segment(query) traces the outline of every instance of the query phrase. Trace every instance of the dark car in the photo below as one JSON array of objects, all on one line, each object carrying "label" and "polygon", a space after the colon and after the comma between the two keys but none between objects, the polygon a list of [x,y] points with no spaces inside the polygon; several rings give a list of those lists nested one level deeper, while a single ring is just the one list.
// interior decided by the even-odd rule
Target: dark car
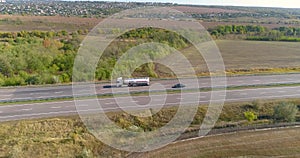
[{"label": "dark car", "polygon": [[184,88],[186,86],[183,84],[177,83],[179,84],[175,84],[175,85],[171,87],[174,88]]}]

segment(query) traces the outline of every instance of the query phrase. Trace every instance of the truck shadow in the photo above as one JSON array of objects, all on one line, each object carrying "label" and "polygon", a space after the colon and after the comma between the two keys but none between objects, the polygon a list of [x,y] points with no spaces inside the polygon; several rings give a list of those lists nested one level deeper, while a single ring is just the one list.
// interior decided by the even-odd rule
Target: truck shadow
[{"label": "truck shadow", "polygon": [[103,88],[117,88],[117,86],[115,85],[104,85]]},{"label": "truck shadow", "polygon": [[103,88],[113,88],[117,86],[108,85],[104,85]]}]

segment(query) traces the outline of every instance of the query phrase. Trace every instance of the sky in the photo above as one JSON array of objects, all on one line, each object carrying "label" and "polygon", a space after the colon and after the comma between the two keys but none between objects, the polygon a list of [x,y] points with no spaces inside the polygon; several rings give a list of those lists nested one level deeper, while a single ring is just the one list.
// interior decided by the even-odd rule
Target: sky
[{"label": "sky", "polygon": [[106,1],[112,1],[139,2],[168,2],[182,4],[186,4],[205,5],[221,5],[240,6],[252,6],[269,7],[273,7],[292,8],[300,8],[300,0],[103,0]]}]

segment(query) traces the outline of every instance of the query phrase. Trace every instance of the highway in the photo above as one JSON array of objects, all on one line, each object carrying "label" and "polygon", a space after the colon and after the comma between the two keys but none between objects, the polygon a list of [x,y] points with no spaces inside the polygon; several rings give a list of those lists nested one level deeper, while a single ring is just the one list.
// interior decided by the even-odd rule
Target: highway
[{"label": "highway", "polygon": [[[72,89],[72,85],[66,85],[62,86],[40,87],[28,87],[6,88],[0,88],[0,102],[14,101],[35,100],[40,99],[55,98],[72,97],[73,95]],[[284,75],[269,75],[263,76],[247,76],[227,77],[227,86],[235,86],[258,85],[274,84],[287,83],[300,83],[300,74],[288,74]],[[179,81],[174,79],[172,80],[157,80],[151,81],[151,85],[155,84],[163,86],[166,89],[170,89],[175,84]],[[96,93],[102,95],[100,94],[113,93],[114,88],[103,88],[103,87],[111,84],[105,84],[96,84]],[[209,87],[211,82],[209,77],[204,78],[199,78],[198,83],[200,88]],[[133,87],[128,89],[132,92],[137,91],[148,91],[150,87]],[[190,83],[189,80],[191,79],[182,79],[186,83]],[[150,90],[155,90],[154,88]],[[194,87],[192,86],[187,88]]]},{"label": "highway", "polygon": [[[188,92],[183,95],[199,96],[200,99],[198,101],[186,99],[183,100],[181,94],[168,94],[165,98],[161,95],[156,94],[148,96],[133,96],[132,98],[127,96],[112,98],[105,98],[97,99],[100,105],[91,103],[90,105],[88,101],[94,101],[91,99],[87,99],[81,104],[77,104],[81,112],[93,113],[96,112],[106,112],[117,111],[121,109],[130,110],[136,110],[141,109],[146,110],[150,108],[159,108],[162,106],[173,106],[178,105],[181,101],[185,106],[185,103],[207,104],[210,100],[211,92]],[[63,101],[40,103],[23,104],[2,106],[0,108],[0,122],[12,120],[16,120],[34,118],[38,118],[77,114],[77,113],[74,101]],[[300,86],[296,86],[294,87],[280,87],[260,88],[252,89],[230,90],[226,91],[226,102],[245,101],[251,101],[255,99],[265,99],[288,98],[300,98]],[[121,102],[132,99],[134,101],[123,104],[119,108],[116,98]],[[219,93],[216,90],[216,95],[224,95],[224,93],[217,94]],[[133,106],[133,103],[138,104]],[[99,107],[101,104],[102,110]],[[150,102],[151,100],[151,104],[147,104]]]}]

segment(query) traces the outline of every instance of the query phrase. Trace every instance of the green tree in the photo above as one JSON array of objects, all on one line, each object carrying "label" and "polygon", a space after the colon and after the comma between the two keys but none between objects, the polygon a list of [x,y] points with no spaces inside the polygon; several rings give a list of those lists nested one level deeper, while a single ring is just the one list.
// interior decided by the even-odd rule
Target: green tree
[{"label": "green tree", "polygon": [[0,73],[5,76],[7,76],[7,77],[12,75],[13,71],[11,65],[7,60],[8,59],[6,59],[2,57],[0,57]]}]

